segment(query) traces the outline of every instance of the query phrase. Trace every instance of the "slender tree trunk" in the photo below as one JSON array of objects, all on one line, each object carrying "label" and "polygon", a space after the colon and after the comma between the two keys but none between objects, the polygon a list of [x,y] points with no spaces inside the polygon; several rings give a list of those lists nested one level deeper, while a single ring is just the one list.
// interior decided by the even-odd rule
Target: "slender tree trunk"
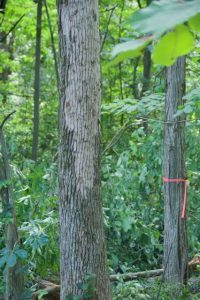
[{"label": "slender tree trunk", "polygon": [[[9,53],[9,58],[12,59],[13,59],[13,53],[14,35],[12,34],[10,34],[9,42],[7,38],[5,38],[6,34],[6,32],[4,31],[2,32],[0,32],[0,42],[2,39],[2,42],[0,44],[0,48],[1,50]],[[11,73],[11,71],[9,67],[7,66],[5,66],[0,74],[0,81],[2,81],[3,85],[3,90],[1,91],[0,92],[1,93],[3,97],[2,102],[3,105],[5,105],[7,101],[7,96],[6,89],[4,86],[5,83],[5,86],[8,81],[8,78]]]},{"label": "slender tree trunk", "polygon": [[143,97],[146,91],[148,91],[149,87],[150,87],[151,73],[151,53],[149,49],[147,47],[144,52],[143,63],[143,82],[142,89],[140,97]]},{"label": "slender tree trunk", "polygon": [[[2,201],[4,213],[9,213],[13,221],[5,226],[6,232],[6,246],[11,252],[18,243],[18,236],[16,219],[15,210],[14,204],[13,191],[12,187],[10,183],[11,179],[10,170],[8,159],[8,154],[3,132],[3,128],[0,128],[0,146],[1,152],[0,150],[1,155],[0,164],[0,180],[8,182],[7,186],[0,188],[0,197]],[[19,270],[21,266],[20,262],[16,262],[18,263],[12,268],[6,267],[5,277],[6,287],[5,296],[5,300],[19,300],[23,299],[24,284],[23,279],[23,274]]]},{"label": "slender tree trunk", "polygon": [[47,17],[48,21],[49,29],[50,30],[51,42],[52,51],[54,59],[55,68],[57,83],[57,87],[59,91],[59,79],[58,68],[57,57],[55,44],[53,30],[50,16],[48,7],[47,0],[44,0],[44,3]]},{"label": "slender tree trunk", "polygon": [[7,5],[7,0],[1,0],[0,3],[0,9],[1,9],[0,13],[5,13],[6,3]]},{"label": "slender tree trunk", "polygon": [[39,114],[40,86],[40,69],[41,49],[41,38],[42,8],[42,0],[38,0],[37,9],[37,19],[36,38],[36,42],[35,63],[35,69],[34,90],[34,109],[33,130],[33,135],[32,154],[32,160],[37,161],[38,148],[39,132]]},{"label": "slender tree trunk", "polygon": [[[122,101],[124,97],[123,92],[123,82],[122,69],[122,65],[120,62],[118,66],[119,68],[119,86],[120,94],[120,98]],[[121,11],[119,19],[119,26],[118,41],[120,44],[121,40],[122,29],[121,27],[123,15],[125,3],[125,1],[123,0],[122,3]],[[124,120],[124,114],[121,115],[121,121],[120,119],[121,126],[123,126]]]},{"label": "slender tree trunk", "polygon": [[[147,47],[144,52],[143,63],[143,84],[141,93],[140,97],[141,99],[148,90],[150,86],[151,76],[151,53]],[[147,136],[148,133],[148,120],[143,119],[143,123],[144,131]]]},{"label": "slender tree trunk", "polygon": [[[100,49],[100,44],[98,14],[98,0],[58,0],[60,52],[60,132],[59,165],[60,211],[61,269],[61,300],[65,300],[68,295],[86,295],[88,291],[81,289],[80,284],[89,283],[93,293],[86,299],[111,300],[109,279],[107,269],[105,244],[104,239],[102,206],[100,186],[100,108],[101,88],[99,55]],[[91,274],[96,275],[93,282]]]},{"label": "slender tree trunk", "polygon": [[139,98],[138,84],[137,81],[137,72],[140,60],[140,57],[137,57],[137,58],[133,60],[133,77],[132,90],[132,94],[136,100],[137,99]]},{"label": "slender tree trunk", "polygon": [[[164,161],[163,165],[164,173],[164,177],[172,179],[184,179],[186,174],[185,173],[184,148],[184,117],[174,117],[175,114],[179,106],[183,104],[182,98],[185,90],[185,57],[180,57],[173,66],[167,68],[166,75],[166,90],[165,113],[165,121],[164,148]],[[165,214],[164,223],[165,227],[164,234],[164,272],[165,280],[172,283],[177,282],[182,283],[186,283],[187,279],[187,238],[186,219],[181,219],[181,212],[183,204],[184,192],[184,183],[182,182],[177,183],[173,182],[165,182],[164,185],[165,207]]]}]

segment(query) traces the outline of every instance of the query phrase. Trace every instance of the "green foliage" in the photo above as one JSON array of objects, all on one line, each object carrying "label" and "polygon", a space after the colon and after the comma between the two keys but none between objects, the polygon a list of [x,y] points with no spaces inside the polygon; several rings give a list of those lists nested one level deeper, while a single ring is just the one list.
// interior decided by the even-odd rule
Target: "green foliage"
[{"label": "green foliage", "polygon": [[144,285],[140,282],[136,281],[132,282],[127,282],[129,283],[122,282],[116,285],[118,286],[114,289],[114,291],[113,300],[125,300],[123,299],[129,300],[136,299],[140,300],[144,299],[144,300],[148,299],[152,299],[148,293],[145,289]]},{"label": "green foliage", "polygon": [[[200,14],[197,13],[200,11],[198,0],[180,2],[175,0],[171,1],[164,0],[160,1],[154,1],[147,7],[134,13],[128,20],[128,23],[136,30],[146,36],[136,40],[120,44],[114,47],[113,52],[113,58],[116,54],[118,56],[113,60],[111,64],[115,64],[120,62],[125,59],[140,56],[143,49],[153,40],[159,40],[153,49],[152,54],[154,63],[169,66],[173,64],[179,56],[186,55],[194,48],[195,42],[194,35],[190,32],[189,28],[195,32],[200,28],[199,25]],[[189,27],[182,24],[188,20]]]},{"label": "green foliage", "polygon": [[197,115],[200,111],[200,89],[199,87],[192,90],[192,91],[185,95],[183,99],[185,100],[185,104],[184,105],[179,107],[177,112],[175,116],[179,116],[183,114],[191,114],[189,115],[196,113]]},{"label": "green foliage", "polygon": [[134,29],[144,34],[152,34],[157,38],[159,37],[168,31],[174,29],[178,25],[188,21],[191,17],[196,16],[199,11],[200,13],[199,0],[186,1],[182,1],[170,0],[172,1],[165,0],[160,1],[154,1],[147,7],[143,9],[138,11],[131,16],[128,21],[132,25]]},{"label": "green foliage", "polygon": [[193,17],[189,19],[188,24],[192,31],[197,32],[199,32],[200,30],[200,14],[198,14]]},{"label": "green foliage", "polygon": [[131,282],[118,282],[113,289],[113,300],[132,300],[147,299],[172,300],[176,299],[178,300],[199,299],[199,294],[191,294],[190,290],[191,291],[196,288],[198,291],[198,286],[199,282],[194,283],[191,281],[189,281],[188,287],[177,284],[166,284],[157,279],[151,278],[153,279],[139,280],[141,281],[135,280]]},{"label": "green foliage", "polygon": [[151,37],[146,37],[136,40],[134,40],[118,44],[113,48],[112,52],[112,56],[114,59],[110,62],[108,66],[111,66],[116,64],[119,63],[125,59],[129,58],[133,58],[141,55],[142,54],[142,50],[152,41],[152,37],[150,36]]},{"label": "green foliage", "polygon": [[192,34],[189,30],[187,26],[183,25],[180,25],[175,28],[175,30],[165,35],[156,45],[153,51],[152,56],[154,63],[158,64],[162,64],[166,66],[170,66],[171,65],[175,62],[178,57],[186,54],[190,52],[194,47],[194,42],[195,42],[194,38]]},{"label": "green foliage", "polygon": [[127,150],[121,153],[115,162],[115,155],[107,157],[103,163],[103,191],[105,207],[104,211],[106,223],[110,264],[113,270],[121,269],[124,271],[128,271],[139,268],[145,269],[150,266],[157,268],[161,262],[161,243],[162,237],[160,233],[162,226],[161,218],[162,212],[161,200],[159,194],[153,191],[159,191],[162,185],[160,175],[161,163],[159,135],[161,134],[158,126],[157,131],[157,140],[150,139],[145,145],[141,142],[141,137],[145,138],[144,132],[142,128],[135,129],[127,146]]},{"label": "green foliage", "polygon": [[20,249],[18,245],[16,245],[13,250],[7,249],[9,248],[4,248],[0,250],[0,268],[5,267],[6,264],[6,267],[11,268],[15,266],[17,262],[18,259],[22,259],[23,260],[27,258],[28,253],[24,249]]},{"label": "green foliage", "polygon": [[[104,216],[110,272],[115,273],[160,268],[162,264],[163,226],[163,194],[162,173],[164,88],[165,89],[163,69],[155,64],[171,65],[178,56],[188,54],[194,46],[194,38],[200,27],[199,0],[185,1],[153,1],[149,7],[138,11],[137,1],[122,0],[116,1],[100,0],[100,23],[102,40],[106,37],[101,53],[102,77],[102,145],[103,149],[102,170],[102,193],[104,205]],[[59,237],[58,214],[57,150],[58,96],[49,30],[45,14],[43,14],[42,36],[40,120],[39,159],[37,166],[30,160],[32,139],[33,93],[33,75],[36,17],[36,6],[32,0],[20,1],[9,0],[1,30],[7,33],[12,23],[25,13],[25,16],[11,35],[7,39],[7,45],[0,50],[0,73],[9,68],[8,77],[5,81],[1,73],[0,88],[0,121],[14,108],[17,112],[5,127],[6,140],[8,145],[13,187],[20,238],[20,245],[16,245],[15,250],[11,252],[5,247],[5,225],[12,222],[9,211],[3,213],[0,205],[0,267],[0,294],[3,290],[3,269],[7,266],[12,267],[18,260],[22,261],[28,287],[32,286],[34,277],[46,277],[59,274]],[[199,193],[200,160],[199,151],[200,147],[199,130],[200,109],[199,94],[199,67],[200,55],[198,42],[196,48],[189,56],[187,62],[187,92],[184,106],[179,108],[176,116],[186,114],[188,119],[186,123],[186,162],[188,179],[190,183],[188,189],[188,208],[189,258],[200,251]],[[113,287],[113,294],[115,300],[134,299],[156,299],[160,285],[159,281],[121,282]],[[148,46],[155,63],[151,70],[151,76],[148,89],[143,95],[144,76],[143,49]],[[188,297],[188,290],[183,290],[178,296],[172,287],[162,285],[160,299],[184,299]],[[86,298],[94,294],[94,277],[89,274],[79,286]],[[57,32],[57,13],[55,1],[48,0],[54,32]],[[6,187],[11,182],[1,181],[0,188]],[[80,296],[71,296],[71,299],[78,300]],[[113,59],[108,66],[111,51]],[[109,22],[110,11],[115,8]],[[147,1],[141,1],[142,5],[146,5]],[[41,291],[40,298],[45,295]],[[57,35],[55,34],[57,48]]]},{"label": "green foliage", "polygon": [[163,102],[164,95],[162,94],[151,94],[145,96],[140,99],[133,99],[129,98],[121,100],[122,99],[116,99],[111,103],[102,105],[102,113],[104,114],[108,114],[112,113],[116,115],[123,114],[125,113],[129,115],[133,115],[141,117],[142,116],[144,117],[148,115],[153,112],[162,110],[163,108],[164,100]]}]

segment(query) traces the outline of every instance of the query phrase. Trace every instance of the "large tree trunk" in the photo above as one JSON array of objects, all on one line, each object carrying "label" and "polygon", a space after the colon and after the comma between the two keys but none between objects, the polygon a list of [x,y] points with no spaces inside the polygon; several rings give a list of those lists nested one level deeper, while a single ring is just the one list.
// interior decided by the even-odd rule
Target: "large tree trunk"
[{"label": "large tree trunk", "polygon": [[[60,132],[59,165],[60,211],[61,271],[61,300],[65,300],[68,295],[82,295],[88,293],[80,289],[80,283],[91,282],[93,293],[88,299],[107,300],[111,299],[109,280],[106,263],[106,252],[104,239],[102,205],[100,187],[100,133],[99,129],[101,88],[99,54],[100,50],[100,44],[98,14],[98,0],[92,0],[84,1],[80,0],[58,0],[59,26],[60,52]],[[90,274],[94,274],[96,277],[93,283]]]},{"label": "large tree trunk", "polygon": [[[185,179],[184,145],[184,117],[174,117],[175,114],[179,106],[183,104],[182,98],[185,90],[185,58],[181,56],[173,66],[167,68],[166,75],[166,91],[165,114],[165,122],[164,149],[164,177],[168,179]],[[181,213],[183,205],[184,193],[184,188],[185,182],[164,182],[165,210],[165,214],[164,223],[165,227],[164,234],[164,272],[165,280],[173,283],[175,282],[186,283],[187,279],[187,240],[186,219],[181,217]]]}]

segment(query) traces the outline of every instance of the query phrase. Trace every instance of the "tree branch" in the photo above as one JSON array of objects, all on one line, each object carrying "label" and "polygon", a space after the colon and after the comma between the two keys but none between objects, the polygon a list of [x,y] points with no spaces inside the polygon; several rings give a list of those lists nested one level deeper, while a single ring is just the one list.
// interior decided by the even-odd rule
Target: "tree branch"
[{"label": "tree branch", "polygon": [[142,6],[140,0],[137,0],[138,6],[141,10],[142,8]]},{"label": "tree branch", "polygon": [[8,32],[9,33],[6,33],[0,41],[0,43],[4,42],[7,37],[16,27],[23,18],[25,15],[24,13],[14,24]]},{"label": "tree branch", "polygon": [[0,125],[0,130],[2,130],[4,125],[6,122],[11,116],[12,115],[16,112],[15,110],[13,111],[5,117],[1,124]]},{"label": "tree branch", "polygon": [[106,39],[108,34],[110,22],[113,14],[114,12],[114,11],[118,5],[117,3],[115,6],[110,9],[109,8],[110,13],[107,23],[106,28],[103,39],[101,45],[100,53],[102,52]]}]

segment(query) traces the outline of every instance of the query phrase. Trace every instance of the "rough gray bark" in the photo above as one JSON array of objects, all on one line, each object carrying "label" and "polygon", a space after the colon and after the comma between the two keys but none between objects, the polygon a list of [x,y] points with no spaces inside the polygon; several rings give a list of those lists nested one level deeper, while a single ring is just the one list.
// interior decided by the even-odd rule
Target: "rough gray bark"
[{"label": "rough gray bark", "polygon": [[[181,56],[173,66],[166,69],[166,90],[165,113],[165,121],[164,148],[164,158],[163,169],[165,177],[175,179],[184,179],[186,174],[185,173],[184,148],[184,117],[174,117],[175,113],[177,112],[178,106],[184,104],[182,99],[185,89],[185,58]],[[164,233],[164,276],[166,281],[174,283],[175,282],[186,283],[187,279],[187,238],[186,219],[181,219],[181,212],[183,204],[184,190],[184,183],[173,183],[164,182],[164,189],[165,202]]]},{"label": "rough gray bark", "polygon": [[[18,237],[16,217],[14,203],[13,190],[10,182],[11,180],[10,169],[8,159],[8,154],[3,132],[2,126],[0,126],[0,155],[1,153],[0,162],[0,180],[8,182],[7,186],[0,188],[0,200],[1,198],[4,213],[10,213],[12,220],[13,221],[6,225],[6,247],[11,251],[13,250],[14,246],[16,246],[18,242]],[[22,272],[17,272],[21,266],[20,262],[16,262],[18,263],[12,268],[6,267],[5,278],[6,276],[6,283],[5,300],[19,300],[23,299],[24,284]]]},{"label": "rough gray bark", "polygon": [[36,161],[37,159],[38,148],[39,132],[39,110],[40,102],[39,104],[40,96],[40,68],[41,48],[41,35],[42,15],[42,1],[44,0],[38,0],[37,9],[37,19],[36,38],[36,42],[35,63],[35,69],[34,90],[34,108],[33,129],[33,134],[32,155],[32,160]]},{"label": "rough gray bark", "polygon": [[92,274],[96,276],[93,287],[94,291],[93,296],[87,299],[104,300],[111,299],[109,279],[107,269],[105,244],[104,239],[102,206],[100,186],[100,127],[99,129],[101,88],[99,55],[100,49],[100,44],[98,14],[98,0],[58,0],[59,27],[60,53],[60,131],[59,166],[60,212],[61,269],[61,300],[65,300],[68,295],[83,295],[83,291],[77,285],[85,281],[87,275]]}]

